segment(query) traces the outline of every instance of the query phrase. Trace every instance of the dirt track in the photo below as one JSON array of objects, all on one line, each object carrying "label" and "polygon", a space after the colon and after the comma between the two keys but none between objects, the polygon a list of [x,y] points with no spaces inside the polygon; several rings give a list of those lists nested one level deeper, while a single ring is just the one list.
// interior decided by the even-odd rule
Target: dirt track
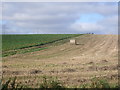
[{"label": "dirt track", "polygon": [[32,77],[33,76],[35,77],[44,75],[51,76],[56,76],[60,79],[67,85],[79,85],[79,83],[82,83],[90,80],[88,79],[95,76],[107,78],[111,82],[116,82],[117,84],[118,62],[118,36],[116,35],[81,35],[83,36],[76,37],[77,43],[77,45],[71,45],[69,42],[69,41],[61,45],[56,46],[52,46],[48,49],[40,51],[29,53],[17,55],[12,56],[3,58],[4,62],[3,63],[3,68],[4,74],[3,72],[4,77],[17,76],[28,76]]}]

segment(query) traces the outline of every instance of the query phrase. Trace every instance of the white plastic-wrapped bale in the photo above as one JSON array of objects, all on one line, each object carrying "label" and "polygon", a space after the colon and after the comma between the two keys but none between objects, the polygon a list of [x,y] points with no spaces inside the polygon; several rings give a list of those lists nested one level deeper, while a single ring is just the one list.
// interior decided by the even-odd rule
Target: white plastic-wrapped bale
[{"label": "white plastic-wrapped bale", "polygon": [[75,39],[71,39],[70,42],[71,43],[69,44],[76,45],[76,40]]}]

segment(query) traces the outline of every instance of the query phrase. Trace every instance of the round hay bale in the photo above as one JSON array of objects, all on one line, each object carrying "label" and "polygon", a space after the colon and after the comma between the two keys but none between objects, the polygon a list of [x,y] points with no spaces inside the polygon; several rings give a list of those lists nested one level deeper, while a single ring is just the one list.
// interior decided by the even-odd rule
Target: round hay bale
[{"label": "round hay bale", "polygon": [[76,40],[75,39],[71,39],[70,42],[71,43],[69,44],[76,45]]}]

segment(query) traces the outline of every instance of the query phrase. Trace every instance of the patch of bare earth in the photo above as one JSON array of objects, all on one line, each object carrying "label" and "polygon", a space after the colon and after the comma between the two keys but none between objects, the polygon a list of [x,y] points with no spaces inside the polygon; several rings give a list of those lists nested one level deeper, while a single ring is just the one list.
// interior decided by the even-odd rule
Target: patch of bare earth
[{"label": "patch of bare earth", "polygon": [[40,77],[44,75],[49,76],[55,76],[62,81],[65,85],[74,86],[80,85],[82,83],[89,82],[89,81],[91,78],[96,76],[97,77],[106,78],[112,83],[117,83],[118,79],[118,52],[118,36],[116,35],[81,35],[83,36],[76,37],[77,43],[77,45],[71,45],[69,42],[69,41],[62,45],[55,46],[51,46],[51,48],[44,50],[34,52],[30,53],[15,55],[3,58],[3,78],[13,77],[16,76],[19,78],[20,82],[25,82],[23,81],[29,82],[29,80],[32,81],[35,79],[35,83],[34,84],[36,85],[40,78],[36,78],[39,77]]}]

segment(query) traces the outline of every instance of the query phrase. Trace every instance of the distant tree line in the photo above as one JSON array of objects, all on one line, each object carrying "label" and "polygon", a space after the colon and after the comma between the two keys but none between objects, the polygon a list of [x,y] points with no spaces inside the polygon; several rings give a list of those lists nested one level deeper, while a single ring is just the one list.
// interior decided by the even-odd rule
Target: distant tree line
[{"label": "distant tree line", "polygon": [[95,34],[93,33],[84,33],[87,34]]}]

